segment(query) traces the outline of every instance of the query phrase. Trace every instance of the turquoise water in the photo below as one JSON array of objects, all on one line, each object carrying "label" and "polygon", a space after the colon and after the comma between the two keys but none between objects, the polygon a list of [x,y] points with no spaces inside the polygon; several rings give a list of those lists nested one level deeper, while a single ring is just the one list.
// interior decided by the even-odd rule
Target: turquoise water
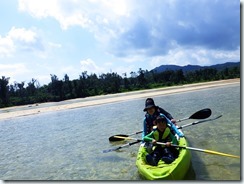
[{"label": "turquoise water", "polygon": [[[109,143],[108,138],[113,135],[118,134],[129,134],[138,131],[142,129],[142,122],[144,115],[143,109],[145,99],[136,99],[117,103],[101,105],[55,112],[45,113],[0,121],[0,179],[3,180],[141,180],[135,164],[138,147],[138,145],[134,145],[122,149],[116,152],[102,153],[103,150],[122,145],[119,143]],[[210,108],[212,111],[212,118],[221,114],[224,116],[216,120],[184,128],[184,133],[188,140],[191,147],[213,150],[231,154],[240,155],[240,85],[228,85],[228,86],[170,95],[158,97],[153,97],[156,104],[163,107],[173,115],[177,119],[188,117],[195,112],[204,108]],[[192,155],[192,166],[186,177],[187,180],[240,180],[240,170],[241,164],[239,159],[207,154],[201,152],[191,151]],[[195,120],[188,120],[178,124],[182,125],[193,122]],[[140,138],[140,135],[134,137]]]}]

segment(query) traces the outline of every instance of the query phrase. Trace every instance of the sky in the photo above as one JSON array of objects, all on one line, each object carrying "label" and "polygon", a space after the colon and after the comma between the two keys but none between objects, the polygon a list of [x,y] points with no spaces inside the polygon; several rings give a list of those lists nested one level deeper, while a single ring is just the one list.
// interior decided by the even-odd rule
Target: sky
[{"label": "sky", "polygon": [[131,72],[139,72],[139,68],[149,71],[161,65],[170,64],[184,66],[188,64],[206,66],[228,62],[240,62],[240,1],[236,0],[123,0],[45,0],[38,1],[27,0],[0,0],[0,76],[10,77],[9,84],[24,82],[28,83],[34,78],[42,85],[51,83],[51,75],[56,75],[61,81],[66,73],[71,80],[76,79],[85,71],[89,74],[95,73],[99,76],[103,73],[115,72],[122,76],[126,73],[129,78]]}]

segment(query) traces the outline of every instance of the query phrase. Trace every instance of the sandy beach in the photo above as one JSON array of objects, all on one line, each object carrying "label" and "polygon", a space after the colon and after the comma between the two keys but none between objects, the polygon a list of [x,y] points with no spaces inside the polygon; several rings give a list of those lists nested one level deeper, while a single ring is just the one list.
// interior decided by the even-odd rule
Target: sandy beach
[{"label": "sandy beach", "polygon": [[140,98],[145,98],[150,97],[161,96],[170,94],[186,92],[191,91],[217,87],[233,84],[240,84],[240,79],[230,79],[228,80],[221,80],[217,81],[200,83],[183,85],[153,89],[136,91],[123,93],[114,94],[83,98],[68,100],[61,102],[57,102],[37,104],[31,104],[23,106],[18,106],[0,109],[0,120],[18,117],[20,116],[24,116],[47,112],[64,110],[68,109],[79,108],[109,103],[119,102],[121,101],[132,100]]}]

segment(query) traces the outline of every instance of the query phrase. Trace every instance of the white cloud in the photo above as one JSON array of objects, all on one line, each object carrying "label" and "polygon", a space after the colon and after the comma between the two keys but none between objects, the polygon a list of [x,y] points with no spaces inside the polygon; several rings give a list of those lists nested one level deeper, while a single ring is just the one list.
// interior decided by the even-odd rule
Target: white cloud
[{"label": "white cloud", "polygon": [[63,46],[61,44],[50,42],[48,42],[48,46],[52,48],[61,48]]},{"label": "white cloud", "polygon": [[30,72],[27,67],[23,64],[22,63],[19,63],[15,64],[0,64],[0,71],[1,75],[6,77],[10,77],[10,83],[13,83],[14,81],[21,82],[18,79],[18,77],[25,75],[28,75]]},{"label": "white cloud", "polygon": [[110,10],[115,15],[124,16],[128,16],[129,14],[129,7],[128,5],[129,1],[123,0],[116,0],[116,3],[112,2],[114,1],[106,0],[91,0],[91,2],[99,4],[105,8],[103,9]]},{"label": "white cloud", "polygon": [[80,73],[86,71],[88,72],[88,74],[94,73],[98,75],[110,72],[114,72],[122,76],[125,73],[127,73],[127,77],[132,70],[133,72],[134,67],[135,67],[134,65],[130,65],[122,66],[122,65],[120,66],[116,65],[116,67],[113,67],[113,64],[115,63],[107,62],[103,64],[104,67],[98,65],[91,59],[88,59],[80,61],[81,68]]},{"label": "white cloud", "polygon": [[[19,10],[23,12],[27,12],[34,17],[41,19],[50,17],[58,21],[62,29],[66,30],[67,29],[72,26],[79,26],[83,28],[87,28],[91,32],[93,33],[97,40],[99,40],[104,45],[108,44],[109,42],[118,36],[118,34],[125,32],[129,27],[128,26],[135,15],[131,16],[131,12],[133,8],[131,5],[133,1],[129,0],[116,0],[116,2],[109,0],[88,0],[84,1],[70,0],[45,0],[41,1],[23,0],[19,0]],[[127,18],[130,17],[130,19]]]},{"label": "white cloud", "polygon": [[77,79],[78,79],[80,74],[82,73],[80,72],[84,72],[79,68],[74,67],[76,66],[71,65],[67,65],[67,66],[62,67],[59,69],[59,73],[61,77],[60,79],[63,79],[65,74],[67,74],[70,79],[70,80]]},{"label": "white cloud", "polygon": [[234,61],[232,60],[236,61],[240,61],[240,48],[237,49],[237,50],[224,52],[219,50],[215,51],[212,51],[211,53],[213,58],[221,60],[225,60]]},{"label": "white cloud", "polygon": [[25,29],[26,28],[18,28],[12,27],[10,31],[9,32],[7,37],[9,37],[14,40],[20,41],[26,43],[31,43],[36,42],[37,39],[37,35],[34,31]]},{"label": "white cloud", "polygon": [[19,0],[19,10],[21,11],[25,11],[29,13],[34,17],[39,18],[44,18],[51,17],[56,19],[60,24],[63,29],[67,29],[70,26],[78,25],[84,27],[88,25],[89,24],[89,20],[82,11],[78,11],[78,7],[83,3],[78,3],[77,1],[73,0],[69,1],[49,0],[36,1],[26,0]]},{"label": "white cloud", "polygon": [[81,60],[80,62],[81,68],[81,72],[87,71],[88,72],[99,74],[105,72],[105,69],[103,67],[99,66],[91,59],[87,59],[85,60]]},{"label": "white cloud", "polygon": [[50,75],[38,75],[34,78],[36,79],[37,79],[37,80],[41,86],[45,85],[46,83],[46,85],[50,83],[51,82],[51,78]]},{"label": "white cloud", "polygon": [[117,0],[116,3],[106,0],[90,0],[86,1],[68,0],[58,1],[60,0],[45,0],[41,1],[23,0],[19,0],[19,10],[24,11],[30,13],[33,17],[42,18],[52,17],[58,21],[63,29],[66,29],[71,26],[75,26],[88,27],[94,31],[95,24],[108,24],[111,19],[115,19],[119,16],[124,16],[128,15],[127,9],[129,8],[126,5],[127,1],[121,0]]},{"label": "white cloud", "polygon": [[128,65],[126,66],[119,66],[113,69],[112,72],[114,72],[120,75],[120,76],[124,76],[125,72],[128,78],[129,76],[130,78],[130,74],[133,70],[135,72],[140,68],[136,68],[136,69],[135,71],[135,66],[133,65]]},{"label": "white cloud", "polygon": [[19,50],[24,51],[37,51],[41,52],[44,51],[44,46],[41,39],[35,31],[36,30],[22,28],[18,28],[12,27],[5,37],[4,37],[0,35],[0,56],[3,57],[8,56],[12,56],[14,53],[15,52]]},{"label": "white cloud", "polygon": [[54,0],[48,0],[36,1],[22,0],[17,1],[19,2],[18,7],[20,11],[25,11],[29,12],[32,16],[39,18],[45,18],[49,16],[54,16],[58,11],[59,10],[58,1]]},{"label": "white cloud", "polygon": [[165,65],[169,64],[183,66],[190,64],[193,65],[199,65],[206,66],[219,63],[230,62],[238,62],[239,60],[239,49],[232,51],[210,50],[198,47],[190,48],[179,47],[177,48],[169,51],[167,55],[163,56],[157,56],[152,58],[150,63],[151,69],[152,69],[161,65]]},{"label": "white cloud", "polygon": [[13,40],[7,37],[1,37],[1,34],[0,37],[0,57],[7,57],[11,56],[11,55],[14,51],[15,50]]}]

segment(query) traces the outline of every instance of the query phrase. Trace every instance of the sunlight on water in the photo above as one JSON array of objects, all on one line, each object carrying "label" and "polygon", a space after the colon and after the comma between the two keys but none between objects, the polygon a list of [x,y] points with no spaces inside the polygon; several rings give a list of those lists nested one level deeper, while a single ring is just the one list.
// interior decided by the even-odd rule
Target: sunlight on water
[{"label": "sunlight on water", "polygon": [[[69,110],[35,115],[0,121],[0,142],[1,146],[0,157],[0,179],[5,180],[141,180],[135,164],[138,147],[138,145],[133,145],[116,152],[102,153],[103,150],[122,145],[119,143],[109,143],[108,138],[113,135],[118,134],[129,134],[138,131],[142,129],[142,122],[144,115],[143,109],[145,99],[137,99],[116,103]],[[188,117],[195,112],[204,108],[210,108],[212,111],[212,117],[222,114],[224,116],[216,120],[184,128],[184,132],[189,142],[190,146],[195,147],[223,152],[231,154],[240,155],[240,85],[229,85],[229,86],[171,95],[158,97],[154,98],[156,104],[164,108],[168,111],[177,119]],[[192,151],[192,168],[187,179],[206,180],[240,180],[240,159],[236,159]],[[193,120],[188,120],[179,124],[181,125],[192,122]],[[141,134],[135,137],[141,138]]]}]

